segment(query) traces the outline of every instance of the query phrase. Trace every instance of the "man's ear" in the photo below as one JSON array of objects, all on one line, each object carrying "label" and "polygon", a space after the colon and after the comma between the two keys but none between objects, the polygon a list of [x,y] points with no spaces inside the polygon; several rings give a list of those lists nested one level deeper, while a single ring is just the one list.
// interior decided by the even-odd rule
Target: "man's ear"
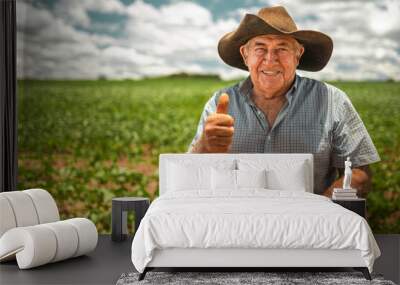
[{"label": "man's ear", "polygon": [[300,45],[299,50],[298,48],[297,60],[297,64],[299,64],[299,62],[301,58],[301,57],[303,54],[305,50],[304,46]]},{"label": "man's ear", "polygon": [[242,45],[239,50],[243,60],[244,64],[247,66],[248,51],[246,45]]}]

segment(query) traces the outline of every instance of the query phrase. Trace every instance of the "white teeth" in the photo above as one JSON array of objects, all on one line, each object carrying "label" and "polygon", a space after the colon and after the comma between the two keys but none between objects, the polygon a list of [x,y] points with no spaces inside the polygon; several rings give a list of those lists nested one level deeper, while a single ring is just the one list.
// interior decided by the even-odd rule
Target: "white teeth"
[{"label": "white teeth", "polygon": [[276,75],[280,72],[278,71],[263,71],[261,72],[267,75]]}]

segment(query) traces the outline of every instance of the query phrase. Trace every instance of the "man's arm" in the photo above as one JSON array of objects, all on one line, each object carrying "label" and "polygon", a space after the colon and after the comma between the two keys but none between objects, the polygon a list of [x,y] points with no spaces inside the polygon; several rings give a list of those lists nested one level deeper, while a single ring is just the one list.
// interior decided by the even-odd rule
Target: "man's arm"
[{"label": "man's arm", "polygon": [[[371,181],[372,175],[369,166],[365,164],[365,166],[356,167],[352,169],[352,176],[351,187],[357,189],[357,195],[360,197],[366,197],[367,193],[371,190]],[[344,169],[338,169],[339,173],[339,178],[333,182],[331,186],[324,191],[323,195],[332,198],[332,193],[334,188],[342,188],[343,184],[344,176]]]}]

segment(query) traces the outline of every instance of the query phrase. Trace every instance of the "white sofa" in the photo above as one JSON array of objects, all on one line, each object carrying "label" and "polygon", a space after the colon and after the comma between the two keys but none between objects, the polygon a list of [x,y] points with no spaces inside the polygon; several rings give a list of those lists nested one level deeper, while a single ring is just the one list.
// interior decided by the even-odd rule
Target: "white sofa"
[{"label": "white sofa", "polygon": [[30,190],[5,192],[0,193],[0,262],[16,259],[20,269],[26,269],[35,267],[49,263],[83,255],[95,249],[98,239],[98,235],[97,230],[93,222],[85,218],[76,218],[60,221],[58,209],[54,200],[50,194],[45,190],[41,189],[28,189]]}]

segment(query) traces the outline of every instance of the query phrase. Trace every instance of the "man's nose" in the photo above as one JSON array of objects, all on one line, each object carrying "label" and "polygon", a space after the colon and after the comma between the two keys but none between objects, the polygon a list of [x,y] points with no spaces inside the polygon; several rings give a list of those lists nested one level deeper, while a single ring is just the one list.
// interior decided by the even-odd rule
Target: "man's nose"
[{"label": "man's nose", "polygon": [[271,49],[266,52],[264,56],[264,60],[267,62],[272,62],[276,61],[278,57],[277,52],[277,50],[273,49]]}]

